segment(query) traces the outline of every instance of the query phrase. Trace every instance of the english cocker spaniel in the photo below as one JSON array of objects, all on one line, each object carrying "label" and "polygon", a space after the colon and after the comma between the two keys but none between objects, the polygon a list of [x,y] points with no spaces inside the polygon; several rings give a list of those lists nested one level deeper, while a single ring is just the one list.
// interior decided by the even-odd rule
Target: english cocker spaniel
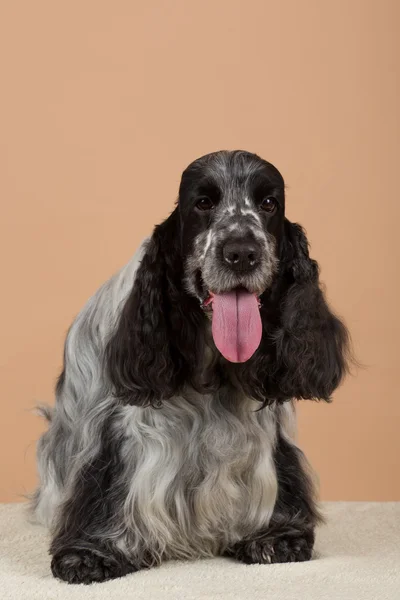
[{"label": "english cocker spaniel", "polygon": [[329,308],[320,287],[317,261],[310,258],[304,229],[285,218],[284,180],[275,166],[245,151],[220,151],[195,160],[183,173],[177,205],[171,214],[140,247],[131,261],[97,291],[74,321],[66,339],[63,371],[57,383],[55,407],[42,409],[50,425],[38,443],[39,486],[31,503],[37,519],[51,529],[52,574],[72,584],[107,580],[172,559],[191,559],[223,555],[248,563],[274,563],[310,560],[312,553],[315,527],[320,520],[313,483],[303,455],[294,442],[294,399],[320,399],[328,401],[347,370],[348,330]]}]

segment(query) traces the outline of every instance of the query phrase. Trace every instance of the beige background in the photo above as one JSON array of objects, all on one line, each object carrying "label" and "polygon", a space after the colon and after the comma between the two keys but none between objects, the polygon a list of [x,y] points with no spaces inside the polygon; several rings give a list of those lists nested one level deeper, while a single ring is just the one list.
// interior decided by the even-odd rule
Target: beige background
[{"label": "beige background", "polygon": [[1,326],[0,501],[17,501],[35,485],[34,444],[45,425],[28,411],[38,401],[53,401],[53,386],[61,366],[63,338],[72,319],[99,285],[130,258],[140,240],[172,209],[182,170],[191,160],[212,150],[241,148],[257,152],[277,165],[287,181],[288,217],[305,225],[333,306],[345,318],[351,330],[358,358],[366,365],[337,392],[332,406],[306,402],[299,406],[300,442],[319,474],[323,499],[400,500],[400,404],[398,396],[398,320],[399,126],[399,2],[386,0],[314,0],[294,1],[240,0],[98,1],[2,1],[0,7],[0,68]]}]

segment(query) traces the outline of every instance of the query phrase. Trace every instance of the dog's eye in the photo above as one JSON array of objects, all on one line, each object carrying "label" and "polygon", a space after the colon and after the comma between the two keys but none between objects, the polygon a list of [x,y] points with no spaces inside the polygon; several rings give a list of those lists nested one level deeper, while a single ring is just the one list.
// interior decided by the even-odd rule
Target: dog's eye
[{"label": "dog's eye", "polygon": [[260,203],[260,208],[266,212],[271,213],[275,212],[277,206],[277,202],[275,198],[271,196],[268,196],[262,200],[261,205]]},{"label": "dog's eye", "polygon": [[200,210],[205,211],[210,210],[214,208],[214,204],[212,200],[208,197],[204,196],[200,198],[199,198],[196,203],[196,207]]}]

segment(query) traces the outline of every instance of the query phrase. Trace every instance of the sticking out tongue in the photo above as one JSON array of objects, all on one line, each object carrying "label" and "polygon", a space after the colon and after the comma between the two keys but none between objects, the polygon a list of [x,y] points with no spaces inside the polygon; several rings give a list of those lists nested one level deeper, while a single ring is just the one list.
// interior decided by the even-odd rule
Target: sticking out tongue
[{"label": "sticking out tongue", "polygon": [[255,295],[241,289],[226,293],[213,295],[212,306],[213,311],[212,320],[212,331],[215,345],[224,357],[231,362],[245,362],[254,354],[260,343],[262,335],[262,327],[258,301]]}]

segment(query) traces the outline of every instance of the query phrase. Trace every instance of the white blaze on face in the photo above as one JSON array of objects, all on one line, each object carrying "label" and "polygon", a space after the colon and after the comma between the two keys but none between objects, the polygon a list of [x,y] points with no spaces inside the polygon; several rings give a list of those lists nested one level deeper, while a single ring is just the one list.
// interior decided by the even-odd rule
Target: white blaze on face
[{"label": "white blaze on face", "polygon": [[239,209],[239,214],[245,216],[251,215],[261,227],[261,220],[259,215],[257,212],[252,206],[251,202],[248,197],[245,197],[244,202],[245,207],[241,206]]},{"label": "white blaze on face", "polygon": [[202,259],[203,261],[211,244],[213,236],[213,234],[212,230],[210,230],[207,235],[204,248],[202,255]]}]

